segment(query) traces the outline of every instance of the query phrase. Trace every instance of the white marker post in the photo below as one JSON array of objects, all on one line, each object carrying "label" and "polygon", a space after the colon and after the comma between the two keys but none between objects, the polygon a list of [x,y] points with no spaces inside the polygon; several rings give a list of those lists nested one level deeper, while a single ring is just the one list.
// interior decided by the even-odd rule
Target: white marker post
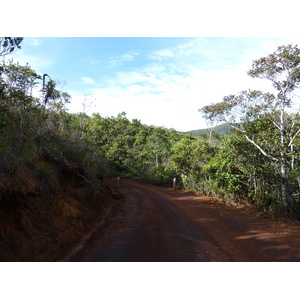
[{"label": "white marker post", "polygon": [[173,178],[173,192],[176,192],[176,178]]}]

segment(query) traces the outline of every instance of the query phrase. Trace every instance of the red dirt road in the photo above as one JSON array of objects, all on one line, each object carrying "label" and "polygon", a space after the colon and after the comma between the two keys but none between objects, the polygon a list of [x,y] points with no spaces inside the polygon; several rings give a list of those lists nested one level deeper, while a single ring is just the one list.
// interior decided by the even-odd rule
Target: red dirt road
[{"label": "red dirt road", "polygon": [[[78,252],[67,259],[68,261],[151,262],[189,262],[200,261],[204,262],[215,261],[223,262],[228,261],[252,262],[271,261],[300,261],[300,226],[292,223],[258,217],[254,211],[247,208],[236,208],[223,205],[208,197],[183,193],[174,193],[169,189],[160,188],[152,185],[142,184],[132,180],[121,180],[120,191],[125,197],[124,203],[114,212],[107,225],[102,230],[95,230],[87,242]],[[108,179],[105,183],[113,189],[117,188],[116,179]]]}]

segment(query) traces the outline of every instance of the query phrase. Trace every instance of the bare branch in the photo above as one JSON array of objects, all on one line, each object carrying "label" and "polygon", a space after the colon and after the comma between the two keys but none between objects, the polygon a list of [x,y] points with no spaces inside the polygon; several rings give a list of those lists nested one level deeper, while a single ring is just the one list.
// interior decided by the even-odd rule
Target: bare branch
[{"label": "bare branch", "polygon": [[300,133],[300,129],[298,129],[298,130],[295,135],[294,135],[290,141],[289,146],[288,144],[289,148],[292,144],[297,135]]},{"label": "bare branch", "polygon": [[280,160],[268,154],[257,144],[244,133],[244,135],[248,141],[252,144],[265,156],[273,160],[274,161],[278,161]]}]

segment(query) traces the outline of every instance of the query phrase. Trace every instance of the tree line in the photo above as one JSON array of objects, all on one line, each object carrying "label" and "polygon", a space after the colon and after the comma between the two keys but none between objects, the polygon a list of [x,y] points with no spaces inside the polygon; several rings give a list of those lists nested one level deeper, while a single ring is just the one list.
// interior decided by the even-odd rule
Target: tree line
[{"label": "tree line", "polygon": [[[54,161],[64,160],[81,165],[86,172],[82,175],[88,183],[97,188],[103,176],[115,176],[135,178],[150,183],[170,186],[174,177],[182,188],[196,191],[225,200],[250,203],[271,214],[287,214],[296,218],[300,217],[300,172],[299,163],[300,137],[299,108],[296,93],[300,82],[300,51],[297,46],[290,45],[278,47],[277,51],[266,57],[254,61],[251,70],[247,73],[252,77],[263,78],[272,82],[277,94],[265,93],[261,91],[242,91],[238,94],[225,96],[221,102],[200,108],[203,116],[213,124],[224,121],[233,127],[226,135],[220,136],[210,130],[208,134],[191,135],[162,127],[149,126],[136,119],[128,120],[124,111],[116,117],[102,117],[98,112],[90,116],[85,113],[69,114],[66,107],[72,96],[62,91],[61,82],[52,80],[49,76],[38,75],[29,65],[22,66],[9,60],[0,64],[0,157],[1,173],[16,177],[19,170],[24,166],[31,168],[42,183],[46,184],[54,169],[54,165],[41,160],[41,153],[46,154]],[[0,40],[3,45],[1,53],[9,54],[14,40]],[[21,40],[16,40],[18,48]]]}]

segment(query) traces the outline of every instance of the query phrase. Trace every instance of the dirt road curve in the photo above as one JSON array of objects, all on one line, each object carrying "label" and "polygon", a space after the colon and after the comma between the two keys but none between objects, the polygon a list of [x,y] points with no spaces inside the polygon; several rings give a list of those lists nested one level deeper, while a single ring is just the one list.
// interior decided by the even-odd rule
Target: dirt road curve
[{"label": "dirt road curve", "polygon": [[[123,261],[136,262],[153,262],[236,261],[300,261],[300,225],[291,224],[259,217],[252,211],[246,208],[236,208],[224,206],[209,198],[183,193],[174,193],[170,190],[149,185],[145,185],[132,180],[121,180],[120,192],[125,195],[125,201],[122,207],[115,212],[109,223],[103,230],[95,231],[89,240],[81,250],[67,260],[72,261],[103,261],[118,262]],[[108,179],[107,184],[111,187],[116,189],[116,179]]]}]

